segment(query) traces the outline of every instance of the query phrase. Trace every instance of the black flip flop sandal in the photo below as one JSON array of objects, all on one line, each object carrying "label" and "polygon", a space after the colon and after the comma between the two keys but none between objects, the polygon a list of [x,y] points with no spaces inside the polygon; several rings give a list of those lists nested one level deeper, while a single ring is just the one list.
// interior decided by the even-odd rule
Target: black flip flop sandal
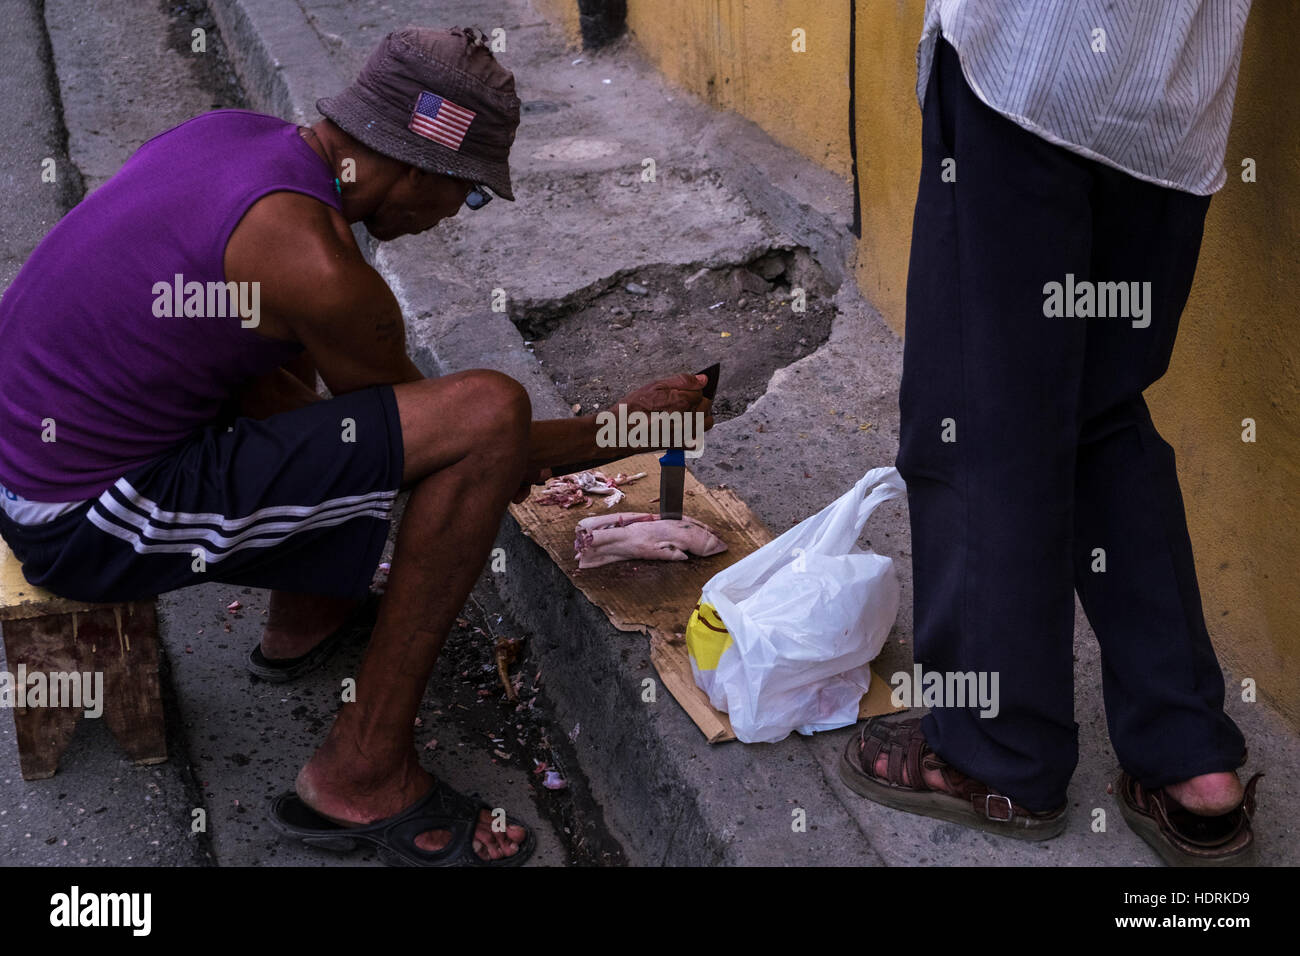
[{"label": "black flip flop sandal", "polygon": [[[480,811],[489,805],[464,796],[441,781],[435,780],[433,787],[423,798],[397,815],[359,827],[345,827],[321,816],[292,791],[273,800],[270,813],[272,825],[282,834],[314,847],[341,852],[351,851],[361,843],[370,843],[379,848],[389,865],[433,867],[452,866],[512,867],[521,865],[534,853],[536,842],[532,829],[508,817],[506,825],[523,827],[527,836],[514,855],[496,860],[483,860],[472,848]],[[441,850],[432,853],[415,845],[417,835],[430,830],[445,830],[451,832],[451,841]]]},{"label": "black flip flop sandal", "polygon": [[294,680],[323,666],[338,649],[363,636],[367,637],[373,629],[378,611],[378,597],[372,595],[350,614],[343,624],[308,652],[295,658],[283,659],[268,659],[262,654],[259,643],[250,651],[245,666],[250,673],[262,680],[271,683],[284,683]]}]

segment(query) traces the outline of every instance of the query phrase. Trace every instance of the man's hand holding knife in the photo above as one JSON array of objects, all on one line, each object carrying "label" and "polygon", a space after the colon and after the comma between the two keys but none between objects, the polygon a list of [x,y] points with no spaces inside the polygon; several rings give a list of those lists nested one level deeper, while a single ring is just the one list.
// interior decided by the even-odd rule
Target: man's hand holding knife
[{"label": "man's hand holding knife", "polygon": [[[599,428],[596,414],[568,419],[537,421],[532,424],[529,470],[525,481],[514,500],[518,502],[525,500],[532,484],[543,482],[554,471],[565,473],[593,468],[628,455],[653,449],[605,447],[599,446],[596,441]],[[703,413],[706,431],[714,425],[711,413],[713,391],[716,387],[716,371],[709,369],[714,375],[685,373],[652,382],[634,390],[614,404],[609,410],[616,411],[619,405],[626,405],[628,413],[676,412],[686,414]]]}]

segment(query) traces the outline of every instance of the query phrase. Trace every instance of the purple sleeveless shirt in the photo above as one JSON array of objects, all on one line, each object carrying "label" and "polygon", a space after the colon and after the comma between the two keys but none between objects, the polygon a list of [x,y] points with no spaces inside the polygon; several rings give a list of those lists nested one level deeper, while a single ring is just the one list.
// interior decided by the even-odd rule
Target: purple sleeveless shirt
[{"label": "purple sleeveless shirt", "polygon": [[339,210],[333,175],[289,122],[248,111],[222,110],[201,115],[143,144],[119,172],[66,215],[34,250],[0,302],[0,484],[32,501],[59,502],[93,498],[129,470],[154,459],[213,421],[237,387],[299,355],[302,346],[268,339],[242,323],[240,314],[209,294],[202,301],[218,308],[184,308],[184,299],[171,291],[178,282],[207,284],[225,282],[223,259],[229,235],[253,203],[272,191],[299,191]]}]

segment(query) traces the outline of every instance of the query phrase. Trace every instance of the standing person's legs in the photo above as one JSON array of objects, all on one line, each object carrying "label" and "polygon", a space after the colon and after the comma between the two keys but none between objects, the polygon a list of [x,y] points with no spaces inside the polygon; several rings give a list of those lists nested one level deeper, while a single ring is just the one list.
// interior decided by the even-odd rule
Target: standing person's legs
[{"label": "standing person's legs", "polygon": [[[1168,368],[1181,313],[1192,284],[1209,199],[1149,184],[1113,170],[1099,170],[1094,202],[1094,280],[1148,285],[1147,314],[1136,327],[1125,317],[1089,320],[1081,410],[1082,427],[1077,468],[1075,527],[1075,585],[1101,648],[1104,697],[1110,735],[1120,764],[1145,787],[1157,788],[1207,774],[1233,772],[1244,756],[1243,736],[1224,711],[1224,681],[1205,624],[1172,448],[1158,434],[1141,393]],[[1219,810],[1227,810],[1241,798],[1234,776],[1221,782],[1226,788]]]},{"label": "standing person's legs", "polygon": [[[1032,812],[1061,807],[1077,757],[1077,727],[1073,719],[1073,495],[1079,395],[1084,353],[1084,320],[1044,316],[1044,283],[1088,276],[1091,249],[1088,162],[1029,133],[984,105],[965,84],[955,51],[941,41],[925,105],[922,173],[913,230],[909,272],[898,466],[908,486],[913,548],[915,658],[929,672],[997,672],[1001,710],[995,718],[981,718],[978,707],[932,709],[922,725],[928,743],[949,765],[1009,795]],[[955,159],[950,182],[943,177],[945,159]]]}]

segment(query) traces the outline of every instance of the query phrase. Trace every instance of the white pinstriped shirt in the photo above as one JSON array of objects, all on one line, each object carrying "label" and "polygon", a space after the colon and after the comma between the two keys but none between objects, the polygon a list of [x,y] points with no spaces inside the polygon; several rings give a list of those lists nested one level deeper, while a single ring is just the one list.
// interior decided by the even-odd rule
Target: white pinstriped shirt
[{"label": "white pinstriped shirt", "polygon": [[1199,195],[1215,193],[1227,181],[1224,160],[1250,0],[927,0],[923,32],[917,53],[918,74],[917,95],[922,106],[939,35],[957,48],[966,82],[984,103],[1028,130],[1056,144],[1150,182]]}]

